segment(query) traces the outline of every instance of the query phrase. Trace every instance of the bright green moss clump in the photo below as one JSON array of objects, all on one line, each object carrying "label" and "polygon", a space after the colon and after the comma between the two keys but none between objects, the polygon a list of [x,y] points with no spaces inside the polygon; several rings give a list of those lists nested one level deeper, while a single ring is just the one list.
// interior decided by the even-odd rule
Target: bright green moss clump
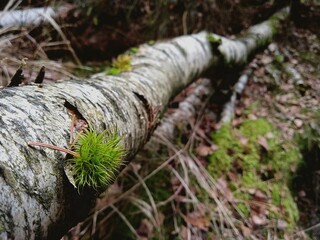
[{"label": "bright green moss clump", "polygon": [[113,132],[105,131],[98,133],[93,130],[86,130],[83,134],[79,135],[79,139],[75,145],[75,151],[78,155],[73,158],[74,159],[69,160],[72,166],[75,184],[78,188],[89,187],[95,189],[104,188],[113,181],[117,172],[122,164],[122,159],[124,155],[124,151],[123,147],[120,143],[121,139],[120,136]]},{"label": "bright green moss clump", "polygon": [[250,205],[245,203],[254,197],[249,193],[249,189],[253,189],[261,191],[268,197],[268,203],[276,207],[277,211],[270,211],[268,216],[270,219],[275,218],[281,218],[291,225],[294,225],[298,219],[298,211],[295,203],[287,186],[290,181],[290,176],[293,170],[299,163],[301,158],[297,149],[288,143],[283,143],[278,132],[265,119],[247,120],[243,122],[239,128],[233,128],[228,124],[212,134],[213,141],[219,148],[210,156],[209,161],[208,170],[215,179],[230,174],[238,178],[229,182],[229,188],[234,191],[234,195],[239,201],[238,207],[245,216],[249,216],[250,212]]}]

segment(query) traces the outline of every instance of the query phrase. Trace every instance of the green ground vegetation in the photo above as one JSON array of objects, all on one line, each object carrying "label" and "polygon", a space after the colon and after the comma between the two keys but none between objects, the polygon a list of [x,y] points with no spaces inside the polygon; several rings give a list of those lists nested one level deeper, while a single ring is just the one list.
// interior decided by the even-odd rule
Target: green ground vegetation
[{"label": "green ground vegetation", "polygon": [[282,141],[280,134],[269,122],[264,119],[259,119],[255,120],[245,120],[239,127],[234,128],[227,124],[212,134],[213,141],[219,148],[210,156],[209,161],[208,169],[211,175],[216,179],[226,176],[233,176],[233,180],[229,179],[229,186],[238,202],[237,206],[244,216],[249,217],[252,211],[250,201],[257,200],[253,193],[255,191],[261,191],[266,198],[262,200],[271,207],[266,215],[269,220],[276,219],[281,219],[288,223],[289,227],[294,227],[299,217],[298,209],[293,199],[288,186],[293,173],[301,159],[299,152],[293,144]]}]

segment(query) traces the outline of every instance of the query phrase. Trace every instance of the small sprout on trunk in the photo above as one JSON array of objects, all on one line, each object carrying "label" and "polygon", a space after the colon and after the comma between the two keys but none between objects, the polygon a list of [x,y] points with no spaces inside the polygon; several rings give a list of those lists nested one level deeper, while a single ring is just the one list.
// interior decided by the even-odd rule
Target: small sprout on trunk
[{"label": "small sprout on trunk", "polygon": [[85,132],[79,136],[79,139],[75,145],[75,150],[79,155],[69,160],[67,164],[71,164],[73,171],[75,183],[78,188],[90,187],[96,190],[104,188],[114,180],[117,172],[122,165],[122,160],[124,156],[124,149],[121,143],[121,137],[116,132],[104,131],[98,134],[95,130],[85,130]]},{"label": "small sprout on trunk", "polygon": [[113,61],[112,66],[112,67],[105,72],[109,75],[116,75],[124,71],[130,71],[132,70],[131,61],[131,56],[128,54],[121,54],[123,55],[119,55],[116,60]]},{"label": "small sprout on trunk", "polygon": [[89,129],[80,134],[79,135],[76,142],[73,146],[74,150],[67,149],[48,144],[35,142],[28,142],[28,145],[33,146],[40,146],[49,148],[70,154],[72,158],[67,160],[65,168],[65,171],[69,180],[78,190],[86,188],[93,189],[97,191],[103,190],[115,179],[116,175],[123,163],[122,161],[125,154],[124,148],[121,142],[122,138],[114,131],[110,131],[106,130],[98,134],[95,130]]}]

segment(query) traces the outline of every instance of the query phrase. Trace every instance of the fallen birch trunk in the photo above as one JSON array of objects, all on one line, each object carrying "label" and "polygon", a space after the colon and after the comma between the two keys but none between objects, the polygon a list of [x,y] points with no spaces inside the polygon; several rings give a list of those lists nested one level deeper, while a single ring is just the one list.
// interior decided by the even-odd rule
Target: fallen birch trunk
[{"label": "fallen birch trunk", "polygon": [[234,117],[235,108],[237,100],[238,100],[245,88],[249,78],[248,74],[249,75],[251,74],[251,70],[241,75],[234,87],[234,89],[231,96],[229,101],[225,104],[224,103],[223,109],[221,113],[220,120],[218,125],[221,126],[232,121]]},{"label": "fallen birch trunk", "polygon": [[[270,42],[281,20],[287,16],[289,10],[282,10],[268,21],[250,28],[245,36],[237,40],[230,40],[220,36],[204,32],[197,34],[175,38],[169,41],[141,45],[138,50],[131,58],[131,70],[123,72],[116,76],[100,74],[87,79],[74,79],[41,86],[35,85],[7,88],[0,91],[1,102],[0,137],[0,239],[40,239],[44,238],[57,239],[68,229],[87,214],[94,196],[86,194],[80,195],[67,180],[63,167],[65,157],[64,153],[44,148],[30,148],[26,142],[33,141],[48,143],[67,148],[70,135],[71,120],[67,109],[75,111],[99,132],[105,129],[117,129],[127,152],[126,161],[127,163],[148,140],[170,100],[179,92],[202,74],[222,61],[226,64],[237,66],[245,64],[249,56]],[[213,38],[219,40],[219,44],[212,42]]]}]

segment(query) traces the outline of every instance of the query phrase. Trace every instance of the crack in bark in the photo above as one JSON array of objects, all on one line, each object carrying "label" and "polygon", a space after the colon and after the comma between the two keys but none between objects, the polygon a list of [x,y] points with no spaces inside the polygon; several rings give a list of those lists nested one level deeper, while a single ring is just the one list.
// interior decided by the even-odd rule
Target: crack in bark
[{"label": "crack in bark", "polygon": [[154,107],[153,107],[150,105],[148,100],[142,95],[134,91],[133,90],[133,94],[142,102],[143,106],[146,111],[148,119],[148,129],[146,141],[147,141],[150,139],[151,135],[160,122],[159,120],[158,122],[158,115],[160,112],[160,106]]},{"label": "crack in bark", "polygon": [[151,107],[147,99],[142,95],[134,91],[133,92],[133,93],[142,103],[144,107],[144,108],[146,111],[148,118],[148,123],[150,123],[151,122],[153,117],[152,114]]}]

